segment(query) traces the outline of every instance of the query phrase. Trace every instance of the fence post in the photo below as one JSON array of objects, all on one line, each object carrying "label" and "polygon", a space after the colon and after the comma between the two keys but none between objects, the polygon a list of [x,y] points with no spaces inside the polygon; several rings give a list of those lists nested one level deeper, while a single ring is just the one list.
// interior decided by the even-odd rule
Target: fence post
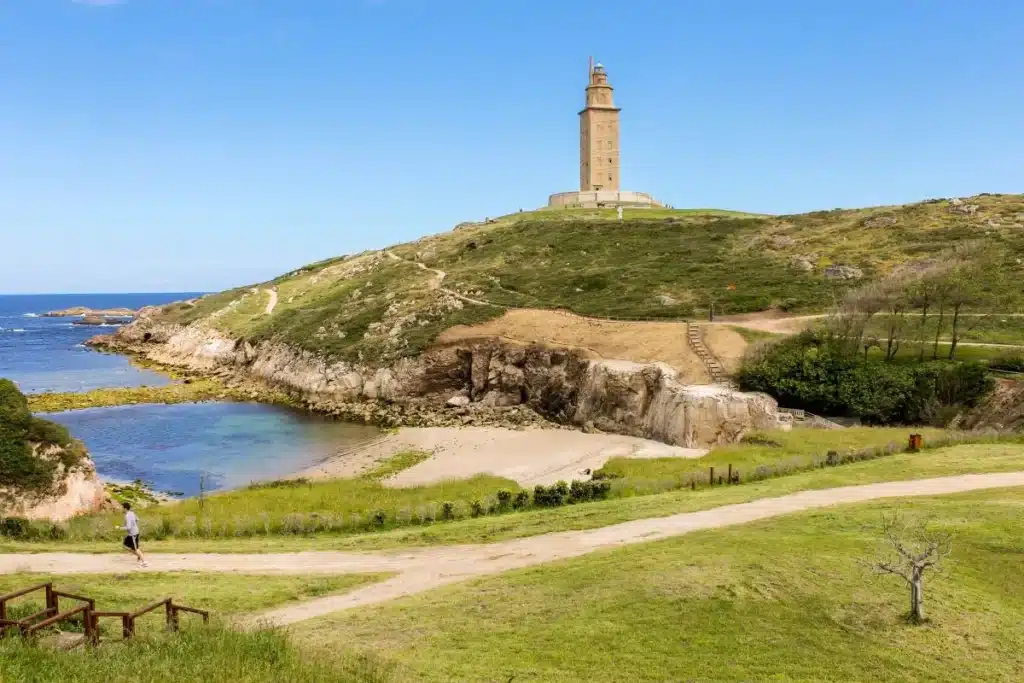
[{"label": "fence post", "polygon": [[96,640],[94,633],[95,626],[93,620],[92,609],[89,609],[84,612],[83,619],[85,644],[94,645]]},{"label": "fence post", "polygon": [[123,638],[127,640],[132,638],[134,634],[134,621],[130,615],[126,614],[122,617],[122,624]]},{"label": "fence post", "polygon": [[728,470],[727,483],[731,485],[733,482],[733,467],[731,463],[728,466]]},{"label": "fence post", "polygon": [[179,630],[178,612],[173,605],[173,601],[169,599],[166,604],[166,617],[168,630],[175,632]]},{"label": "fence post", "polygon": [[714,484],[714,468],[713,466],[709,468],[709,483],[712,487]]},{"label": "fence post", "polygon": [[53,589],[52,582],[45,585],[45,594],[46,608],[54,615],[58,614],[58,598],[55,594]]}]

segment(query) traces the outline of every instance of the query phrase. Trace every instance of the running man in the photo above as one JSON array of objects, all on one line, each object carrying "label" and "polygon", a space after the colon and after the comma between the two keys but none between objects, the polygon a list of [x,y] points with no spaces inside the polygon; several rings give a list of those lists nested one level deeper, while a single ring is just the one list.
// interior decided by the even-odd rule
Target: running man
[{"label": "running man", "polygon": [[140,533],[137,516],[131,509],[131,504],[125,501],[122,505],[125,511],[125,525],[118,528],[127,532],[123,542],[125,548],[134,554],[137,558],[139,567],[148,567],[139,544]]}]

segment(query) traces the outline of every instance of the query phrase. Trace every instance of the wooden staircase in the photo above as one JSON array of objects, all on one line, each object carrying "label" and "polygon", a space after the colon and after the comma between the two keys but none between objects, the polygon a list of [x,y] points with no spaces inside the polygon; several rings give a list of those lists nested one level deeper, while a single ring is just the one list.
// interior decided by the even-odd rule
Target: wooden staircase
[{"label": "wooden staircase", "polygon": [[[44,583],[0,596],[0,638],[6,636],[9,630],[18,632],[23,638],[36,638],[48,633],[50,629],[64,623],[81,623],[83,633],[61,632],[51,639],[51,645],[61,649],[72,649],[84,644],[97,645],[100,641],[100,618],[118,618],[121,622],[121,640],[128,640],[135,636],[137,619],[163,608],[168,631],[179,630],[180,612],[201,615],[204,623],[209,623],[209,612],[174,603],[172,598],[163,599],[134,612],[105,612],[96,610],[95,600],[85,597],[55,590],[52,583]],[[18,620],[9,619],[9,602],[40,591],[44,593],[46,607],[42,610]],[[76,606],[62,612],[60,605],[61,598],[75,602]]]},{"label": "wooden staircase", "polygon": [[712,383],[735,387],[718,359],[714,356],[704,343],[701,326],[693,322],[687,322],[687,335],[688,345],[700,359],[708,372]]}]

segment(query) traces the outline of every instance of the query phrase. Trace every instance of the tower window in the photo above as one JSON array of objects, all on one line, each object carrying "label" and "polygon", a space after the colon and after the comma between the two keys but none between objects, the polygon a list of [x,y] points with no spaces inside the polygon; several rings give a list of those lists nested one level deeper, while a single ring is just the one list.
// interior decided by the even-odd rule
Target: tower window
[{"label": "tower window", "polygon": [[613,180],[612,174],[609,174],[608,176],[608,180],[611,181]]}]

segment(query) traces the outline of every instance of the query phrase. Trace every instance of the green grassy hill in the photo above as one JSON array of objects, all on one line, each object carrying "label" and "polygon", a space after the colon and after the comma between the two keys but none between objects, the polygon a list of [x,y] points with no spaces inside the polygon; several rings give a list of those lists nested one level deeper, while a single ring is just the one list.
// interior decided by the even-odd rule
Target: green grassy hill
[{"label": "green grassy hill", "polygon": [[[902,206],[823,211],[791,216],[766,216],[714,210],[630,210],[620,223],[612,210],[546,210],[520,213],[484,223],[462,224],[457,229],[391,248],[390,253],[374,252],[324,261],[283,275],[272,282],[204,297],[195,305],[168,306],[165,317],[178,323],[206,319],[211,325],[247,339],[276,338],[325,355],[374,362],[419,353],[450,325],[478,322],[500,315],[503,307],[565,309],[584,315],[638,319],[704,316],[711,300],[720,314],[736,314],[776,308],[797,312],[824,311],[849,288],[876,278],[900,264],[939,258],[958,243],[977,239],[1002,253],[1005,270],[1024,276],[1024,195],[982,195],[964,200],[934,200]],[[849,266],[861,275],[855,279],[828,277],[829,266]],[[481,307],[452,296],[451,292],[498,305]],[[278,291],[278,305],[267,315],[271,287]],[[444,281],[432,269],[446,272]]]}]

